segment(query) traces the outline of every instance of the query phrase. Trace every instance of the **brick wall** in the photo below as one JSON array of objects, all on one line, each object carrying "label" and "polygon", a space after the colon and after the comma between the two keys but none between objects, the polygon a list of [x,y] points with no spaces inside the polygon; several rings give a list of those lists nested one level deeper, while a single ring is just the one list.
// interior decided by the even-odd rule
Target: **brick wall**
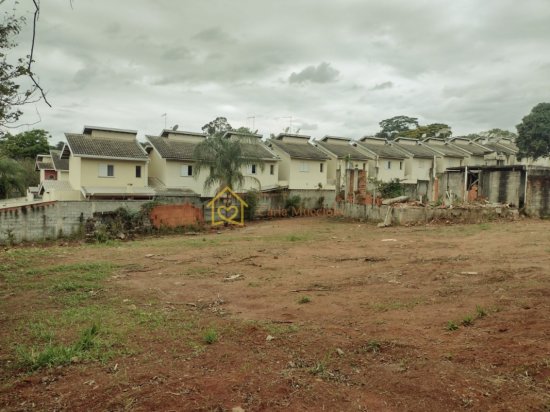
[{"label": "brick wall", "polygon": [[154,207],[151,211],[150,216],[152,225],[156,228],[167,227],[171,228],[192,225],[199,223],[203,223],[204,219],[202,209],[191,204],[185,204],[161,205]]}]

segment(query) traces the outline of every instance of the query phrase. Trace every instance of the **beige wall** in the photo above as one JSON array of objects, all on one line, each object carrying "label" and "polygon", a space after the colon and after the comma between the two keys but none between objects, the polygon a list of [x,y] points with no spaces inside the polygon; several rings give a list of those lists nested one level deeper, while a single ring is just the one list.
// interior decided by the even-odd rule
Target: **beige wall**
[{"label": "beige wall", "polygon": [[57,180],[64,181],[68,181],[69,179],[69,172],[67,171],[58,171],[57,174]]},{"label": "beige wall", "polygon": [[431,180],[432,174],[431,176],[434,160],[432,159],[420,158],[416,158],[407,158],[405,161],[405,178],[407,183],[417,183],[418,180]]},{"label": "beige wall", "polygon": [[[71,180],[71,185],[76,188],[83,186],[123,187],[130,184],[134,187],[146,187],[148,184],[148,170],[146,161],[131,161],[107,159],[97,159],[81,158],[80,170],[81,174],[79,185],[75,185]],[[114,165],[114,177],[99,177],[99,164],[107,164]],[[135,178],[135,166],[141,166],[141,178]]]},{"label": "beige wall", "polygon": [[484,156],[480,156],[472,155],[466,158],[465,159],[465,165],[470,166],[482,166],[486,165],[486,160],[485,162]]},{"label": "beige wall", "polygon": [[136,139],[136,135],[131,133],[124,133],[112,131],[96,130],[92,129],[91,132],[91,136],[95,138],[101,138],[116,139],[129,140],[133,141]]},{"label": "beige wall", "polygon": [[459,167],[463,165],[464,161],[464,160],[459,158],[445,157],[440,157],[442,158],[437,158],[437,173],[441,173],[445,172],[446,169],[450,167]]},{"label": "beige wall", "polygon": [[[375,179],[385,182],[389,182],[395,179],[404,180],[405,178],[405,159],[397,159],[377,158],[378,174]],[[388,170],[388,162],[391,162],[390,168]],[[400,168],[400,162],[402,163]],[[375,176],[372,173],[371,176]]]},{"label": "beige wall", "polygon": [[156,149],[152,149],[149,155],[149,163],[148,172],[150,177],[155,178],[159,180],[166,185],[166,160],[162,158],[158,153]]},{"label": "beige wall", "polygon": [[[261,190],[267,188],[271,188],[275,187],[279,184],[278,171],[279,168],[278,161],[265,161],[263,167],[263,171],[258,165],[256,168],[256,174],[254,175],[249,172],[248,168],[243,168],[242,172],[245,177],[244,187],[241,189],[246,191],[251,190]],[[270,174],[270,166],[274,166],[274,171],[273,175]]]},{"label": "beige wall", "polygon": [[76,157],[71,155],[69,159],[69,181],[71,185],[74,189],[79,190],[81,186],[81,157]]},{"label": "beige wall", "polygon": [[83,197],[80,191],[75,190],[69,191],[68,190],[62,191],[53,189],[43,193],[43,201],[67,201],[82,200]]},{"label": "beige wall", "polygon": [[[204,189],[204,183],[208,175],[209,171],[204,168],[197,177],[197,172],[195,164],[193,161],[183,161],[167,160],[166,162],[165,186],[172,188],[183,188],[191,190],[203,196],[210,195]],[[194,176],[181,176],[181,169],[183,165],[193,165],[193,172]]]},{"label": "beige wall", "polygon": [[[327,183],[327,162],[323,160],[313,160],[291,159],[289,166],[289,189],[318,189],[320,183],[323,189],[334,189],[334,185],[329,186]],[[302,162],[308,166],[308,171],[304,172],[300,171]],[[320,172],[320,164],[323,164],[323,172]]]}]

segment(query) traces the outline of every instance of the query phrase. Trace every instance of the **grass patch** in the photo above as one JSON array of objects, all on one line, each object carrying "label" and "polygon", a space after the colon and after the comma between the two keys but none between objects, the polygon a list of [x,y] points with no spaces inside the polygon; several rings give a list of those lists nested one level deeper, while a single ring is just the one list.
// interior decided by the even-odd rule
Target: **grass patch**
[{"label": "grass patch", "polygon": [[300,304],[306,304],[311,302],[311,298],[307,296],[304,296],[302,297],[298,300],[299,305]]},{"label": "grass patch", "polygon": [[455,331],[459,329],[459,327],[456,323],[452,321],[448,321],[446,326],[445,329],[449,331]]},{"label": "grass patch", "polygon": [[483,317],[487,316],[487,311],[482,307],[478,305],[477,307],[476,305],[476,317],[479,318],[485,318]]},{"label": "grass patch", "polygon": [[213,328],[211,328],[206,330],[203,334],[203,341],[207,344],[212,344],[218,341],[218,335],[217,331]]},{"label": "grass patch", "polygon": [[40,349],[33,346],[29,347],[22,345],[17,347],[16,352],[18,366],[29,371],[33,371],[47,367],[54,367],[87,360],[106,360],[112,353],[107,350],[105,343],[98,339],[99,328],[95,323],[81,332],[79,337],[72,345],[55,344],[50,342]]}]

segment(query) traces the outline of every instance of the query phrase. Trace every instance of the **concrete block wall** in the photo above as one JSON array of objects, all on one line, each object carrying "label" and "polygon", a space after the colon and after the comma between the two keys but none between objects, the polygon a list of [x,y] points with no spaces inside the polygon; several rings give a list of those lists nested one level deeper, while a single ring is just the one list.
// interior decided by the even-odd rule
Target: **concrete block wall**
[{"label": "concrete block wall", "polygon": [[[517,209],[498,207],[472,208],[454,208],[450,209],[444,208],[414,207],[394,208],[390,211],[391,223],[398,225],[426,223],[436,220],[442,220],[455,222],[472,223],[477,223],[492,220],[497,217],[515,219],[519,214]],[[387,214],[389,206],[378,206],[343,203],[338,206],[337,210],[345,217],[356,219],[361,219],[373,222],[380,222],[384,221]]]},{"label": "concrete block wall", "polygon": [[550,217],[550,170],[540,170],[534,169],[528,171],[527,177],[526,200],[525,212],[528,216],[539,217]]},{"label": "concrete block wall", "polygon": [[11,208],[0,209],[0,243],[28,241],[42,241],[75,234],[79,232],[86,219],[92,217],[95,212],[107,212],[115,210],[121,206],[137,212],[146,201],[58,201],[56,202],[48,202]]}]

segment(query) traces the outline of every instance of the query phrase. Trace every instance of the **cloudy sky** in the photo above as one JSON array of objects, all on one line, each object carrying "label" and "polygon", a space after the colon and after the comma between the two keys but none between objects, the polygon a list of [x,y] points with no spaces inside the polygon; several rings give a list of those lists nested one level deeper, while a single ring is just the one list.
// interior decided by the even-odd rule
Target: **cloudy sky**
[{"label": "cloudy sky", "polygon": [[[63,132],[80,132],[85,124],[137,129],[140,136],[159,133],[166,123],[162,113],[167,113],[167,127],[178,124],[180,130],[197,131],[216,116],[226,116],[233,126],[254,126],[262,134],[279,133],[289,125],[317,138],[331,133],[356,138],[379,131],[378,121],[397,115],[417,116],[422,124],[440,122],[452,125],[454,136],[498,127],[511,130],[539,102],[550,101],[550,0],[468,0],[452,1],[430,0],[341,0],[337,1],[303,0],[179,0],[72,0],[43,0],[37,35],[35,68],[54,108],[36,104],[42,122],[37,126],[52,132],[54,142],[63,138]],[[21,33],[18,51],[25,54],[30,32]],[[24,121],[31,122],[38,118],[34,107],[27,107]],[[31,10],[31,0],[20,0],[19,11]]]}]

